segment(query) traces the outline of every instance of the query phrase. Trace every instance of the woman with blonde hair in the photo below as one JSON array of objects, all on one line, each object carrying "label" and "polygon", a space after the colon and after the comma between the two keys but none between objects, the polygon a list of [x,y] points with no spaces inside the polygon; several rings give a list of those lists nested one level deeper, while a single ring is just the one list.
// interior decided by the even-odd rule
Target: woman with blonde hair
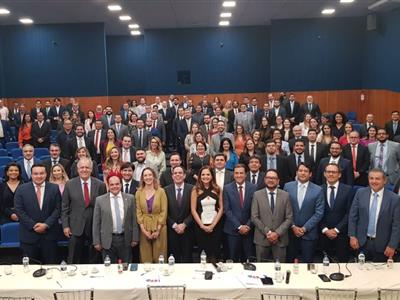
[{"label": "woman with blonde hair", "polygon": [[93,166],[91,176],[97,178],[99,173],[98,168],[97,162],[93,160],[92,159],[88,150],[86,147],[80,147],[76,150],[75,155],[75,160],[72,164],[70,170],[70,178],[78,177],[77,165],[80,159],[83,158],[87,158],[92,160]]},{"label": "woman with blonde hair", "polygon": [[109,155],[106,159],[104,164],[103,165],[102,169],[103,169],[104,182],[107,184],[108,181],[107,178],[112,176],[116,176],[121,177],[121,173],[120,169],[122,164],[121,155],[120,151],[118,147],[114,147],[110,149]]},{"label": "woman with blonde hair", "polygon": [[140,185],[135,195],[136,203],[136,209],[137,221],[140,227],[140,243],[139,243],[141,262],[144,263],[156,263],[160,254],[164,255],[165,259],[167,256],[167,229],[166,225],[168,204],[165,192],[159,185],[156,173],[152,168],[146,167],[143,171],[141,176]]},{"label": "woman with blonde hair", "polygon": [[166,169],[166,160],[164,151],[162,149],[162,145],[161,140],[157,137],[152,137],[150,140],[148,149],[146,152],[146,162],[156,173],[157,179]]},{"label": "woman with blonde hair", "polygon": [[58,184],[59,190],[62,196],[65,186],[66,182],[70,179],[69,178],[64,168],[61,164],[58,163],[54,165],[51,168],[49,180],[50,183]]}]

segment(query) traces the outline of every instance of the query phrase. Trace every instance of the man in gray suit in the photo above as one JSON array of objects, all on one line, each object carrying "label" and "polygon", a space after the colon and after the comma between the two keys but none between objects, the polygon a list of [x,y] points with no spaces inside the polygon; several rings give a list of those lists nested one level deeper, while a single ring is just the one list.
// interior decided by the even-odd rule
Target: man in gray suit
[{"label": "man in gray suit", "polygon": [[255,119],[253,114],[249,111],[247,111],[247,107],[245,104],[241,104],[240,108],[240,112],[235,116],[234,127],[235,129],[237,125],[241,125],[247,133],[251,133],[255,126]]},{"label": "man in gray suit", "polygon": [[358,250],[362,251],[366,254],[366,258],[376,262],[384,262],[389,258],[393,258],[395,251],[399,245],[400,237],[400,200],[399,196],[384,188],[386,181],[384,172],[379,169],[373,169],[368,173],[369,186],[358,190],[353,200],[349,215],[348,232],[350,239],[350,245],[353,250]]},{"label": "man in gray suit", "polygon": [[133,138],[134,146],[137,148],[142,148],[144,149],[148,147],[148,143],[151,136],[151,133],[144,128],[144,121],[140,119],[138,119],[137,122],[137,127],[131,134],[131,135]]},{"label": "man in gray suit", "polygon": [[385,128],[380,128],[377,133],[377,137],[378,141],[374,143],[368,145],[368,149],[370,153],[370,169],[377,168],[382,169],[390,184],[394,185],[400,174],[400,144],[389,140],[388,139],[389,136]]},{"label": "man in gray suit", "polygon": [[122,122],[122,118],[120,114],[115,114],[115,118],[114,116],[115,122],[110,128],[114,129],[116,136],[118,140],[122,140],[123,137],[129,135],[128,126],[123,124]]},{"label": "man in gray suit", "polygon": [[97,179],[90,176],[93,167],[92,160],[85,158],[81,158],[77,165],[79,177],[71,179],[66,183],[62,199],[62,206],[61,217],[64,235],[70,239],[68,247],[68,263],[74,263],[75,264],[88,262],[95,262],[95,253],[91,247],[92,243],[92,227],[93,211],[97,197],[106,193],[106,187],[104,183]]},{"label": "man in gray suit", "polygon": [[226,126],[224,121],[219,121],[217,126],[218,132],[218,133],[213,135],[211,139],[210,147],[210,151],[212,156],[218,153],[220,147],[220,143],[223,138],[228,138],[231,140],[233,147],[235,146],[233,134],[226,132]]},{"label": "man in gray suit", "polygon": [[273,260],[278,259],[283,263],[286,258],[286,248],[289,242],[288,232],[289,228],[292,224],[293,213],[288,193],[278,188],[279,184],[279,176],[277,170],[271,169],[265,173],[265,179],[266,188],[258,191],[254,193],[251,212],[251,219],[255,226],[254,238],[254,242],[256,246],[256,253],[257,261],[261,261],[271,259],[271,252]]},{"label": "man in gray suit", "polygon": [[139,231],[136,216],[136,212],[135,199],[133,195],[127,194],[121,192],[121,178],[117,176],[113,176],[108,179],[109,193],[103,195],[96,198],[93,219],[93,244],[95,249],[102,252],[103,259],[107,254],[110,258],[112,263],[117,263],[119,259],[128,263],[131,261],[131,248],[137,246],[139,239]]}]

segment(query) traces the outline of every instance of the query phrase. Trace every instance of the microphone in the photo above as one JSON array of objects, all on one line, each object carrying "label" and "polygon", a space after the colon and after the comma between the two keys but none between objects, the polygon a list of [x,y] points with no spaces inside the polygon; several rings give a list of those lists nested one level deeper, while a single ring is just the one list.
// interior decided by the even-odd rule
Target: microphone
[{"label": "microphone", "polygon": [[289,284],[290,280],[291,271],[289,270],[287,270],[286,273],[286,278],[285,283],[288,284]]},{"label": "microphone", "polygon": [[338,272],[333,273],[329,275],[329,278],[333,281],[343,281],[345,277],[346,276],[342,273],[341,272],[341,268],[339,263],[334,257],[330,257],[326,252],[323,252],[323,254],[328,256],[332,261],[332,262],[337,264],[338,266]]},{"label": "microphone", "polygon": [[42,262],[33,258],[29,258],[30,260],[39,264],[40,265],[40,269],[37,270],[32,273],[33,277],[37,278],[42,277],[47,274],[47,270],[43,268],[43,266]]}]

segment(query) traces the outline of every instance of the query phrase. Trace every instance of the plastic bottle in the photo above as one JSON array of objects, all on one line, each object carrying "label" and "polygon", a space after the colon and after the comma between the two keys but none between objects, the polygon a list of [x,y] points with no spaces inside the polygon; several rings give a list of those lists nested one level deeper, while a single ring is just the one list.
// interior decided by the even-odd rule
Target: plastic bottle
[{"label": "plastic bottle", "polygon": [[118,261],[118,273],[122,274],[123,272],[123,268],[122,261],[120,258]]},{"label": "plastic bottle", "polygon": [[29,271],[29,257],[25,255],[22,260],[23,268],[24,273],[28,273]]},{"label": "plastic bottle", "polygon": [[387,261],[387,268],[389,269],[393,269],[394,265],[394,261],[392,257],[389,257]]},{"label": "plastic bottle", "polygon": [[107,273],[110,271],[111,261],[111,260],[109,256],[110,255],[106,255],[104,259],[104,265],[106,274]]},{"label": "plastic bottle", "polygon": [[274,266],[275,272],[275,281],[278,283],[280,283],[282,280],[281,265],[279,259],[276,259]]},{"label": "plastic bottle", "polygon": [[169,272],[170,274],[174,272],[175,264],[175,259],[173,255],[174,254],[170,254],[169,258],[168,259],[168,266]]},{"label": "plastic bottle", "polygon": [[159,265],[159,270],[162,272],[164,268],[164,258],[163,254],[160,254],[158,261]]},{"label": "plastic bottle", "polygon": [[365,256],[363,252],[360,252],[358,256],[358,265],[360,270],[363,270],[364,269],[365,261]]},{"label": "plastic bottle", "polygon": [[204,250],[202,250],[200,257],[200,262],[203,269],[207,268],[206,267],[207,260],[207,256]]},{"label": "plastic bottle", "polygon": [[329,270],[329,266],[330,262],[328,257],[329,256],[325,254],[323,258],[323,272],[326,276],[328,274]]},{"label": "plastic bottle", "polygon": [[296,257],[296,259],[294,259],[293,270],[293,274],[299,274],[299,261]]},{"label": "plastic bottle", "polygon": [[67,273],[67,263],[63,260],[60,265],[60,268],[61,274],[63,278],[66,277]]}]

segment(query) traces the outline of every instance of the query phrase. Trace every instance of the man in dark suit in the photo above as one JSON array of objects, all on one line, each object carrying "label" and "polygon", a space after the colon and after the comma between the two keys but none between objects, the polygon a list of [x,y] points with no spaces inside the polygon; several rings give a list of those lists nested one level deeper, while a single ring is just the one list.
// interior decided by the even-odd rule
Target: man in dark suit
[{"label": "man in dark suit", "polygon": [[103,124],[101,120],[96,120],[95,123],[95,129],[90,131],[87,134],[88,139],[89,139],[91,144],[93,144],[95,154],[96,155],[92,158],[95,159],[97,163],[101,163],[101,147],[102,141],[104,141],[106,137],[106,132],[107,131],[102,128]]},{"label": "man in dark suit", "polygon": [[114,124],[109,127],[113,129],[114,129],[115,133],[116,133],[116,137],[118,140],[122,140],[122,137],[126,136],[129,134],[128,130],[128,126],[123,124],[122,122],[122,118],[120,114],[115,114],[114,119]]},{"label": "man in dark suit", "polygon": [[[321,143],[317,142],[317,131],[312,128],[308,130],[307,136],[308,140],[305,144],[305,149],[304,151],[305,155],[309,157],[310,159],[313,170],[313,175],[315,175],[319,164],[321,159],[327,156],[328,154],[326,145]],[[314,181],[314,177],[313,180],[311,181]]]},{"label": "man in dark suit", "polygon": [[192,116],[193,122],[198,124],[201,125],[203,124],[204,120],[204,113],[202,112],[202,108],[200,104],[198,104],[197,106],[196,104],[195,112]]},{"label": "man in dark suit", "polygon": [[151,136],[149,131],[145,130],[143,120],[138,119],[137,122],[137,129],[133,131],[132,135],[133,139],[133,145],[137,148],[142,148],[146,149],[148,146],[149,140]]},{"label": "man in dark suit", "polygon": [[184,182],[186,175],[185,169],[181,166],[177,166],[172,169],[173,184],[168,185],[165,189],[168,201],[168,214],[167,218],[168,234],[168,247],[169,253],[173,253],[176,261],[180,263],[192,263],[193,232],[193,218],[191,212],[191,194],[193,186]]},{"label": "man in dark suit", "polygon": [[136,157],[136,149],[133,145],[132,147],[132,138],[129,136],[127,135],[122,138],[121,157],[122,162],[127,162],[131,163],[135,161]]},{"label": "man in dark suit", "polygon": [[122,106],[120,110],[120,114],[122,119],[122,123],[125,125],[128,125],[129,121],[129,103],[125,102]]},{"label": "man in dark suit", "polygon": [[52,106],[50,101],[48,100],[45,101],[45,106],[43,110],[45,121],[50,122],[51,122],[51,108]]},{"label": "man in dark suit", "polygon": [[226,235],[228,250],[228,257],[236,262],[241,262],[245,261],[254,255],[255,251],[253,241],[253,226],[251,222],[251,211],[253,195],[256,192],[257,186],[245,180],[246,176],[246,168],[244,164],[239,164],[234,167],[234,181],[224,186],[223,195],[225,220],[223,230]]},{"label": "man in dark suit", "polygon": [[115,122],[114,116],[113,115],[113,111],[111,106],[106,106],[104,110],[105,110],[105,113],[101,118],[103,124],[103,128],[106,130],[112,126]]},{"label": "man in dark suit", "polygon": [[54,105],[50,108],[49,117],[52,129],[55,130],[56,130],[58,125],[62,118],[63,112],[66,110],[64,106],[61,106],[61,101],[59,98],[55,98],[53,101]]},{"label": "man in dark suit", "polygon": [[304,263],[312,263],[314,252],[319,235],[319,224],[324,214],[324,202],[323,191],[318,185],[314,184],[310,181],[312,175],[310,167],[304,164],[300,164],[297,171],[297,180],[285,184],[284,190],[289,193],[291,203],[293,210],[293,224],[289,236],[289,244],[287,258],[287,262],[292,262],[297,258],[301,257],[300,261]]},{"label": "man in dark suit", "polygon": [[75,134],[74,138],[71,139],[68,145],[68,155],[69,159],[74,160],[77,149],[83,147],[87,148],[89,152],[91,157],[94,158],[96,157],[95,153],[94,144],[85,134],[84,124],[77,124],[75,130]]},{"label": "man in dark suit", "polygon": [[37,114],[40,112],[44,113],[43,112],[43,110],[41,101],[39,99],[35,101],[35,105],[31,110],[30,115],[31,113],[31,117],[33,122],[37,120]]},{"label": "man in dark suit", "polygon": [[184,146],[184,142],[187,134],[189,134],[191,130],[191,126],[193,122],[192,119],[192,114],[191,109],[185,109],[184,114],[184,118],[178,122],[177,132],[179,141],[178,145],[178,151],[182,157],[183,161],[186,161],[186,151]]},{"label": "man in dark suit", "polygon": [[289,144],[289,148],[292,153],[293,149],[293,148],[295,141],[300,140],[304,140],[302,141],[307,142],[307,137],[302,135],[302,129],[299,125],[295,125],[292,129],[293,134],[293,138],[289,139],[288,144]]},{"label": "man in dark suit", "polygon": [[[172,138],[173,138],[173,148],[177,150],[180,154],[182,151],[182,146],[178,144],[180,143],[178,132],[178,128],[181,121],[182,120],[184,119],[184,108],[180,106],[177,109],[177,117],[174,117],[172,121],[172,133],[174,134]],[[183,144],[184,142],[185,141],[180,142]],[[179,149],[177,148],[180,147]]]},{"label": "man in dark suit", "polygon": [[122,183],[121,191],[125,193],[126,194],[130,194],[135,195],[136,192],[138,187],[139,183],[133,179],[133,177],[135,166],[129,162],[121,163],[121,167]]},{"label": "man in dark suit", "polygon": [[318,120],[320,119],[321,115],[321,111],[319,105],[315,103],[313,97],[310,95],[309,94],[306,98],[306,103],[304,103],[301,107],[301,122],[304,118],[305,114],[309,113],[312,117],[317,119]]},{"label": "man in dark suit", "polygon": [[103,259],[107,254],[110,258],[112,263],[116,263],[120,260],[125,263],[129,263],[131,259],[132,248],[136,247],[139,241],[139,228],[136,217],[136,208],[135,199],[133,195],[121,192],[122,185],[121,178],[115,175],[108,178],[109,193],[97,197],[93,215],[93,243],[96,250],[102,252]]},{"label": "man in dark suit", "polygon": [[360,125],[360,130],[359,128],[360,135],[362,138],[367,136],[368,135],[368,131],[369,127],[377,125],[374,122],[374,115],[372,113],[368,113],[366,116],[366,122]]},{"label": "man in dark suit", "polygon": [[385,188],[386,180],[384,172],[379,169],[371,169],[368,176],[369,186],[358,190],[353,200],[349,215],[348,234],[350,238],[350,245],[353,250],[358,251],[363,251],[367,259],[376,262],[385,262],[389,258],[393,258],[396,249],[398,248],[400,239],[400,197]]},{"label": "man in dark suit", "polygon": [[16,162],[20,165],[22,172],[21,176],[23,182],[27,182],[31,181],[31,169],[33,165],[41,163],[40,162],[40,161],[34,157],[34,148],[33,146],[29,144],[25,144],[22,149],[23,159]]},{"label": "man in dark suit", "polygon": [[50,155],[50,159],[45,160],[41,163],[46,167],[47,177],[47,181],[50,176],[51,168],[56,164],[61,164],[64,168],[67,174],[69,174],[70,170],[70,161],[61,157],[60,158],[61,150],[59,145],[54,143],[55,144],[51,144],[49,149]]},{"label": "man in dark suit", "polygon": [[73,130],[73,125],[72,121],[68,119],[64,121],[63,125],[63,129],[60,133],[59,131],[57,137],[56,142],[60,145],[61,151],[61,155],[63,158],[70,159],[69,148],[70,141],[74,138],[75,138],[75,133]]},{"label": "man in dark suit", "polygon": [[199,126],[201,127],[199,129],[202,134],[204,138],[208,138],[209,134],[209,132],[211,129],[211,118],[209,114],[204,114],[203,119],[203,124]]},{"label": "man in dark suit", "polygon": [[49,123],[44,120],[44,116],[43,112],[39,112],[38,114],[37,112],[37,121],[32,124],[31,132],[32,142],[34,147],[39,148],[48,148],[50,144],[51,126]]},{"label": "man in dark suit", "polygon": [[261,157],[262,161],[262,166],[261,170],[265,172],[269,169],[273,169],[278,171],[280,181],[280,185],[282,188],[287,181],[288,181],[287,162],[286,158],[282,156],[276,154],[277,146],[274,140],[268,140],[265,144],[265,150],[266,154]]},{"label": "man in dark suit", "polygon": [[331,256],[336,257],[339,262],[348,262],[349,254],[348,248],[349,242],[347,234],[348,215],[353,197],[353,191],[352,187],[339,182],[341,174],[340,167],[336,164],[328,164],[325,168],[324,175],[326,179],[326,184],[322,185],[323,193],[325,201],[325,207],[323,219],[321,220],[320,229],[322,234],[320,239],[322,250],[329,254]]},{"label": "man in dark suit", "polygon": [[290,93],[288,101],[287,100],[284,106],[285,109],[287,114],[286,117],[289,118],[290,122],[293,124],[298,124],[300,119],[300,112],[301,114],[300,104],[299,102],[295,100],[295,97],[293,93]]},{"label": "man in dark suit", "polygon": [[255,127],[256,129],[260,128],[262,119],[264,117],[266,117],[270,126],[275,123],[275,116],[271,111],[268,102],[267,102],[263,104],[263,108],[259,110],[255,116],[254,115],[255,121]]},{"label": "man in dark suit", "polygon": [[70,239],[68,247],[68,263],[75,263],[96,262],[94,249],[92,247],[92,229],[93,211],[97,197],[106,193],[106,187],[104,183],[97,179],[90,176],[93,167],[91,159],[81,158],[77,164],[79,177],[71,179],[66,183],[62,199],[62,208],[61,217],[64,235]]},{"label": "man in dark suit", "polygon": [[58,263],[57,254],[57,241],[59,229],[58,221],[60,214],[61,197],[58,186],[54,184],[46,182],[46,168],[42,165],[38,164],[32,166],[32,182],[26,183],[18,188],[15,195],[15,209],[19,219],[20,225],[19,239],[20,238],[22,252],[29,257],[40,261],[46,264],[54,264]]},{"label": "man in dark suit", "polygon": [[220,153],[215,155],[214,156],[214,175],[216,183],[223,191],[225,185],[232,182],[234,180],[232,171],[225,169],[226,162],[226,158],[224,154]]},{"label": "man in dark suit", "polygon": [[[274,105],[270,110],[270,111],[274,116],[275,120],[278,116],[282,117],[282,119],[285,119],[287,114],[285,109],[281,104],[279,99],[275,99],[274,101]],[[275,124],[275,123],[276,122],[272,123]]]},{"label": "man in dark suit", "polygon": [[305,145],[305,144],[303,140],[296,140],[294,144],[293,151],[287,158],[288,173],[289,179],[287,180],[291,181],[295,180],[295,178],[297,171],[298,167],[301,163],[305,163],[306,164],[312,168],[312,162],[309,156],[306,156],[305,151],[304,153]]},{"label": "man in dark suit", "polygon": [[265,173],[261,171],[262,164],[260,156],[256,155],[250,157],[248,167],[249,171],[246,176],[246,181],[247,181],[257,186],[257,190],[264,189],[265,185],[264,179]]},{"label": "man in dark suit", "polygon": [[279,178],[276,170],[271,169],[266,172],[265,181],[266,188],[258,191],[254,193],[251,211],[252,221],[255,227],[254,238],[254,242],[256,246],[256,253],[257,261],[261,262],[273,258],[274,260],[278,259],[283,263],[286,259],[286,248],[289,243],[288,231],[293,222],[293,212],[288,193],[278,188],[279,184]]},{"label": "man in dark suit", "polygon": [[239,106],[239,102],[235,100],[232,103],[232,109],[228,111],[228,132],[233,133],[234,131],[234,124],[236,115],[240,112]]},{"label": "man in dark suit", "polygon": [[352,163],[354,174],[354,184],[361,186],[368,186],[368,172],[370,164],[370,154],[367,147],[364,146],[359,143],[360,139],[360,134],[356,131],[352,131],[349,136],[351,142],[343,147],[343,157],[347,159]]},{"label": "man in dark suit", "polygon": [[164,171],[161,173],[159,181],[160,181],[160,185],[161,187],[165,187],[173,183],[172,170],[173,172],[174,167],[179,166],[182,164],[182,161],[179,154],[180,153],[174,152],[170,155],[169,163],[170,167],[169,167]]},{"label": "man in dark suit", "polygon": [[341,145],[337,142],[332,142],[329,147],[330,157],[322,158],[317,169],[317,173],[315,179],[316,184],[320,185],[325,183],[325,179],[323,175],[325,168],[328,163],[335,163],[339,165],[342,171],[342,175],[339,182],[352,186],[354,182],[354,174],[352,165],[351,161],[341,156],[342,150]]},{"label": "man in dark suit", "polygon": [[392,111],[391,116],[391,121],[387,122],[385,125],[386,132],[387,132],[389,136],[389,140],[393,140],[394,137],[400,135],[400,115],[399,111],[395,110],[396,111]]}]

